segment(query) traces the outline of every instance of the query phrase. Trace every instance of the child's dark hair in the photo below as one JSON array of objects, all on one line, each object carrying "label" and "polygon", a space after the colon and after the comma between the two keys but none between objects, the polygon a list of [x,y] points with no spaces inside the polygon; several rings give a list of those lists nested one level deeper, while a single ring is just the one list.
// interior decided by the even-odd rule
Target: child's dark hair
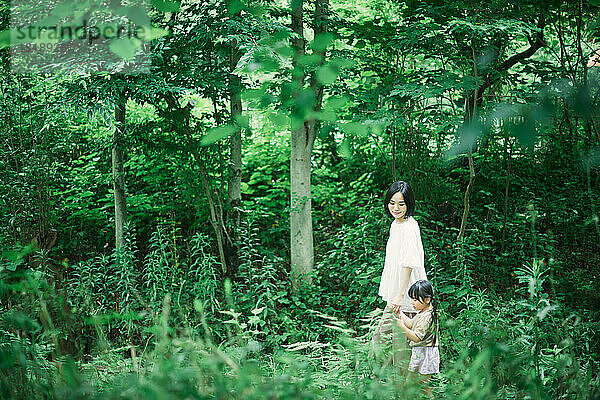
[{"label": "child's dark hair", "polygon": [[419,280],[414,283],[408,290],[408,294],[410,298],[423,302],[427,298],[431,298],[430,303],[432,307],[432,325],[434,328],[434,338],[437,333],[438,316],[437,313],[437,301],[435,297],[434,289],[432,285],[429,281],[425,280]]},{"label": "child's dark hair", "polygon": [[385,197],[384,202],[384,208],[386,215],[390,218],[394,218],[390,212],[388,206],[390,202],[393,195],[398,192],[402,192],[407,209],[404,219],[414,215],[415,203],[414,194],[410,186],[407,182],[403,181],[396,181],[390,185]]}]

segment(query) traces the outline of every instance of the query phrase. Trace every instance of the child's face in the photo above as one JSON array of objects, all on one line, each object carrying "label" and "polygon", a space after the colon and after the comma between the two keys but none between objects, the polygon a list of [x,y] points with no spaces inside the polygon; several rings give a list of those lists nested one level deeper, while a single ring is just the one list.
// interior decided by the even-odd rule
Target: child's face
[{"label": "child's face", "polygon": [[401,192],[396,192],[391,198],[388,204],[388,208],[393,217],[399,222],[402,222],[406,213],[407,209],[406,203],[405,203],[403,195]]},{"label": "child's face", "polygon": [[430,296],[429,297],[419,299],[411,298],[412,306],[413,306],[415,310],[420,311],[429,307],[431,300]]}]

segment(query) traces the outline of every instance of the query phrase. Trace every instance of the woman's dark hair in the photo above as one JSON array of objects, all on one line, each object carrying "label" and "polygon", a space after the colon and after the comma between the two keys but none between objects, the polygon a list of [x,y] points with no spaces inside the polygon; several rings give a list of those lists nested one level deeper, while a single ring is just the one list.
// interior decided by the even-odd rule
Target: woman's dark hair
[{"label": "woman's dark hair", "polygon": [[430,303],[432,307],[432,325],[434,328],[434,342],[437,331],[438,318],[437,311],[437,302],[432,284],[426,280],[419,280],[414,283],[408,290],[408,294],[410,298],[423,302],[427,298],[431,298]]},{"label": "woman's dark hair", "polygon": [[384,204],[384,209],[386,214],[389,218],[393,218],[393,217],[389,210],[388,205],[390,203],[392,196],[398,192],[402,193],[407,209],[404,219],[414,215],[415,203],[414,194],[410,186],[407,182],[403,181],[396,181],[390,185],[385,197]]}]

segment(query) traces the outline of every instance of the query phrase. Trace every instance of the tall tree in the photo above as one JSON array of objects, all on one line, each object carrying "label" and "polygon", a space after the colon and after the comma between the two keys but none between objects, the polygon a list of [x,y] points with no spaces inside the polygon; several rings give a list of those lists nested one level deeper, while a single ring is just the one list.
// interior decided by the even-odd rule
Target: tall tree
[{"label": "tall tree", "polygon": [[[229,230],[229,236],[231,240],[226,248],[227,261],[232,274],[237,268],[238,262],[237,249],[236,245],[237,241],[236,229],[240,222],[241,193],[242,169],[242,130],[240,124],[240,119],[242,112],[242,105],[241,96],[242,84],[241,77],[234,72],[242,54],[239,48],[239,44],[237,39],[233,38],[230,44],[230,59],[229,90],[231,122],[235,129],[230,138],[230,149],[228,175],[228,195],[226,219],[227,223],[225,228]],[[241,18],[241,13],[237,12],[232,17],[233,21]]]},{"label": "tall tree", "polygon": [[299,62],[305,54],[305,45],[303,15],[303,0],[291,0],[291,28],[295,35],[291,42],[295,52],[293,63],[292,80],[295,86],[296,97],[296,103],[292,111],[291,155],[290,166],[291,203],[290,216],[291,260],[291,271],[292,283],[296,288],[302,279],[310,284],[310,275],[314,262],[310,177],[311,173],[311,157],[315,136],[315,132],[305,119],[306,109],[298,99],[307,95],[303,88],[306,75],[303,65]]},{"label": "tall tree", "polygon": [[[290,164],[291,203],[290,216],[291,260],[292,284],[296,287],[302,282],[311,283],[311,274],[314,263],[314,251],[311,200],[311,163],[313,147],[319,124],[314,114],[320,110],[323,96],[323,85],[317,78],[316,71],[311,72],[310,87],[305,90],[304,85],[307,75],[301,61],[306,52],[303,17],[303,0],[291,0],[291,28],[295,35],[291,42],[296,53],[293,62],[292,79],[295,91],[295,104],[292,111],[291,157]],[[322,39],[322,35],[327,32],[327,13],[329,4],[329,0],[315,0],[315,11],[313,21],[313,27],[315,43]],[[315,44],[313,54],[318,57],[317,66],[323,65],[325,56],[325,47]]]},{"label": "tall tree", "polygon": [[119,88],[117,98],[115,104],[115,128],[113,132],[112,145],[112,179],[114,195],[115,221],[115,247],[118,249],[122,247],[124,243],[124,228],[127,216],[126,201],[126,194],[124,168],[123,143],[126,120],[126,104],[127,100],[124,88]]}]

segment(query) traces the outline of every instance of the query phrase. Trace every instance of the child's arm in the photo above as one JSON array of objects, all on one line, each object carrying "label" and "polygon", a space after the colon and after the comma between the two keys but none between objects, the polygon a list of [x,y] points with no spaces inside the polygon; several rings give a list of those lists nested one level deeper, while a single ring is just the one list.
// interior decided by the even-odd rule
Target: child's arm
[{"label": "child's arm", "polygon": [[411,329],[413,324],[412,323],[412,319],[408,317],[401,311],[399,314],[400,317],[404,323],[405,326]]},{"label": "child's arm", "polygon": [[[400,319],[396,319],[399,326],[403,331],[406,337],[410,340],[414,342],[420,342],[421,340],[410,328],[406,326],[404,322],[404,318]],[[411,324],[412,326],[412,320],[411,322],[410,320]]]}]

